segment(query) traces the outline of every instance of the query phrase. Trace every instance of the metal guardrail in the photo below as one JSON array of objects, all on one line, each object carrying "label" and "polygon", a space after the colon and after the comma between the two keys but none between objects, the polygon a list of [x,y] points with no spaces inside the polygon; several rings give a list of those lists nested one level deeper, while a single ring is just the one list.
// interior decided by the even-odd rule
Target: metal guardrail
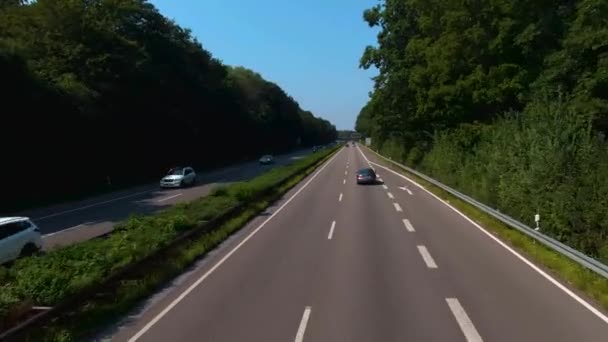
[{"label": "metal guardrail", "polygon": [[436,180],[409,167],[381,155],[374,150],[369,149],[383,159],[398,166],[424,180],[438,187],[473,206],[487,214],[531,237],[535,240],[586,268],[595,272],[605,278],[608,278],[608,266],[599,261],[580,252],[568,246],[553,238],[541,233],[530,227],[462,193]]}]

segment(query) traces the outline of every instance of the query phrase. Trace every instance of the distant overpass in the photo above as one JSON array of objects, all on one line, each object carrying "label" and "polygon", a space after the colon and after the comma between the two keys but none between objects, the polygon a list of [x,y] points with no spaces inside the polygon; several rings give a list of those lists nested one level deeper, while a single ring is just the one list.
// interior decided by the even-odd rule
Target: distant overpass
[{"label": "distant overpass", "polygon": [[359,133],[354,131],[338,131],[338,139],[343,140],[357,140],[361,138],[363,136]]}]

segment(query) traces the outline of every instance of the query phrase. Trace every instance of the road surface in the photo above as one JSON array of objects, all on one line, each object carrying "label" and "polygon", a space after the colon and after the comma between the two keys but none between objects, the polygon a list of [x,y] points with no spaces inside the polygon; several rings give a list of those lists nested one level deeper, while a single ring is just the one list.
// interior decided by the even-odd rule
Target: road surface
[{"label": "road surface", "polygon": [[160,189],[157,183],[116,192],[80,201],[49,207],[27,211],[19,215],[31,217],[40,228],[43,235],[44,249],[48,250],[90,239],[110,232],[113,228],[114,224],[136,213],[147,214],[166,208],[181,202],[191,201],[206,195],[217,185],[247,180],[253,178],[269,168],[286,164],[311,153],[311,149],[305,149],[288,154],[276,156],[274,164],[262,166],[256,161],[249,162],[205,173],[199,173],[196,186],[179,189]]},{"label": "road surface", "polygon": [[[191,271],[122,322],[100,336],[98,340],[129,341],[263,341],[267,342],[302,341],[356,342],[427,341],[552,341],[608,341],[608,318],[590,304],[509,248],[422,189],[379,166],[373,154],[366,152],[366,158],[356,146],[341,150],[321,168],[289,192],[263,215],[256,218]],[[356,186],[354,176],[355,170],[372,164],[385,185]]]}]

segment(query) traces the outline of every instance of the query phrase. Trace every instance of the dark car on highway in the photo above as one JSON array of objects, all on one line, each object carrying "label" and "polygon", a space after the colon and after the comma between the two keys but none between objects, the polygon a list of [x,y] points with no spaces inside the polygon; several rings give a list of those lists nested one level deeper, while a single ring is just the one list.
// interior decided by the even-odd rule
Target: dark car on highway
[{"label": "dark car on highway", "polygon": [[377,180],[376,178],[377,178],[376,174],[374,170],[370,168],[362,168],[364,169],[359,169],[356,173],[356,178],[357,184],[375,184]]}]

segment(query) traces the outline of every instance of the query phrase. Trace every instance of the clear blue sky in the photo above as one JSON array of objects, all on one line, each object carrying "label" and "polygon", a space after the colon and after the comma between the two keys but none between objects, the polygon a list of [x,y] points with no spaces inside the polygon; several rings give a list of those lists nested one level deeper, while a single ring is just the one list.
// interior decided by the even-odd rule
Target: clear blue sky
[{"label": "clear blue sky", "polygon": [[370,79],[377,71],[358,69],[359,59],[365,46],[375,44],[377,31],[368,27],[362,18],[363,10],[377,4],[376,0],[174,0],[150,0],[162,14],[176,21],[180,26],[190,28],[205,48],[227,65],[241,65],[259,72],[266,79],[276,83],[299,102],[300,106],[332,122],[339,129],[353,129],[357,114],[368,98],[368,92],[372,90],[373,83]]}]

